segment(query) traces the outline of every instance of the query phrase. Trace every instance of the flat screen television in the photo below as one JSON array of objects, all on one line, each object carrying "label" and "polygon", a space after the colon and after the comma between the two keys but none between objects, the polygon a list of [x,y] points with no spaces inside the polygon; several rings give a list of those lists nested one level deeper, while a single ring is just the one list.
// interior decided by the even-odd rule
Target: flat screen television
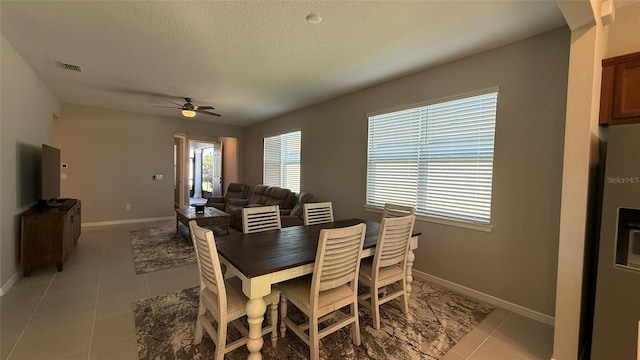
[{"label": "flat screen television", "polygon": [[56,203],[56,201],[60,196],[60,179],[61,177],[60,150],[54,147],[42,144],[41,173],[42,177],[41,182],[41,198],[42,202],[46,202],[48,204]]}]

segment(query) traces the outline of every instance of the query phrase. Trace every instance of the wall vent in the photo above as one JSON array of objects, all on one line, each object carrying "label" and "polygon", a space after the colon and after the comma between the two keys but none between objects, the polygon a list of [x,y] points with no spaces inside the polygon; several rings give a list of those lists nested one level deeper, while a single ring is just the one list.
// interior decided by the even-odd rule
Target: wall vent
[{"label": "wall vent", "polygon": [[78,65],[66,63],[60,62],[61,65],[66,69],[71,71],[82,72],[82,68]]}]

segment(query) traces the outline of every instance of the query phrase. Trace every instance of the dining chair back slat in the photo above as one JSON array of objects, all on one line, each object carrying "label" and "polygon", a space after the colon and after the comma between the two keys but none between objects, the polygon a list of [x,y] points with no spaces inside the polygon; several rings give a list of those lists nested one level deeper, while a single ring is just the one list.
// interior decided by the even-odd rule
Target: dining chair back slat
[{"label": "dining chair back slat", "polygon": [[357,281],[360,260],[366,227],[364,223],[347,228],[333,229],[325,229],[321,230],[319,243],[316,256],[316,261],[314,265],[314,276],[312,284],[312,300],[318,296],[319,292],[329,290],[351,282],[353,286]]},{"label": "dining chair back slat", "polygon": [[383,219],[385,218],[402,217],[410,215],[414,215],[415,211],[414,207],[395,204],[390,203],[386,203],[384,207],[383,215]]},{"label": "dining chair back slat", "polygon": [[281,223],[279,207],[277,204],[272,206],[256,207],[243,208],[242,212],[243,232],[245,234],[271,230],[281,229]]},{"label": "dining chair back slat", "polygon": [[304,222],[305,225],[312,225],[330,222],[334,221],[332,206],[332,202],[323,202],[321,203],[308,203],[304,204],[303,210]]},{"label": "dining chair back slat", "polygon": [[385,267],[402,263],[404,266],[408,247],[408,242],[410,238],[413,227],[408,225],[414,222],[407,216],[405,221],[390,221],[390,217],[382,221],[386,223],[386,227],[382,226],[383,232],[382,236],[384,241],[376,249],[378,263],[379,267]]}]

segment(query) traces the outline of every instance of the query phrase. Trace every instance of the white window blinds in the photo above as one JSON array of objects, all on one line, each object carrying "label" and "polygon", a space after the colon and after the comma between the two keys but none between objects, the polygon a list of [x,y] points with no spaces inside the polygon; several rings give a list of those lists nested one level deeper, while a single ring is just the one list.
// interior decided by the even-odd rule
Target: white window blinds
[{"label": "white window blinds", "polygon": [[486,224],[490,224],[492,181],[497,92],[485,94],[369,117],[368,134],[367,183],[367,205],[382,206],[388,202],[414,206],[417,214]]},{"label": "white window blinds", "polygon": [[300,163],[301,141],[301,132],[297,131],[270,137],[264,138],[264,153],[263,176],[263,183],[266,185],[276,186],[289,189],[294,192],[300,193]]}]

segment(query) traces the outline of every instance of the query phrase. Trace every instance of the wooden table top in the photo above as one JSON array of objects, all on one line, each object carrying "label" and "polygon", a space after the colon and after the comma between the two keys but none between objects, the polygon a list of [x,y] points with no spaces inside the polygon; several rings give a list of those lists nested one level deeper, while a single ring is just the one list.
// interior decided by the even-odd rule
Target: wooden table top
[{"label": "wooden table top", "polygon": [[214,207],[205,207],[204,214],[196,214],[194,206],[187,206],[183,207],[177,208],[174,210],[180,215],[186,218],[191,219],[195,219],[205,217],[218,217],[225,216],[230,217],[230,214],[229,214]]},{"label": "wooden table top", "polygon": [[[216,238],[216,244],[218,252],[237,269],[249,278],[255,277],[315,262],[320,230],[327,228],[338,228],[352,226],[364,222],[367,226],[364,244],[365,249],[376,246],[380,228],[380,223],[358,219],[347,219],[329,223],[307,226],[299,226],[287,227],[282,229],[248,234],[236,233]],[[421,235],[414,231],[413,236]]]}]

